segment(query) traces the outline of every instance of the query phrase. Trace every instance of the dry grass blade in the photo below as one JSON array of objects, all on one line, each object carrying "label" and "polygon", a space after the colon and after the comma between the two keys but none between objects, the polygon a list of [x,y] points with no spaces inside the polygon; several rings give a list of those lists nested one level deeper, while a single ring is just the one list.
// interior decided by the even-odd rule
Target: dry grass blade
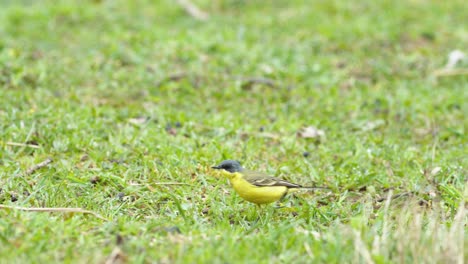
[{"label": "dry grass blade", "polygon": [[[454,247],[451,248],[453,251],[456,260],[454,259],[457,263],[464,263],[464,255],[463,255],[465,243],[464,239],[465,233],[465,229],[467,213],[465,209],[465,204],[466,203],[462,202],[459,207],[458,211],[454,218],[451,228],[449,230],[448,235],[449,241],[454,241]],[[459,254],[456,253],[459,252]]]},{"label": "dry grass blade", "polygon": [[21,143],[13,142],[6,142],[6,145],[13,146],[23,147],[27,147],[39,149],[40,147],[40,146],[32,144]]},{"label": "dry grass blade", "polygon": [[364,263],[371,264],[375,263],[374,262],[372,259],[371,255],[364,242],[362,241],[360,233],[358,231],[354,230],[355,239],[354,242],[355,242],[356,254],[359,254],[364,259]]},{"label": "dry grass blade", "polygon": [[88,214],[93,215],[93,216],[102,220],[108,221],[109,220],[105,218],[94,212],[80,208],[46,208],[48,207],[40,208],[35,208],[19,207],[3,205],[0,205],[0,209],[9,209],[22,211],[33,212],[50,212],[71,213],[77,213]]},{"label": "dry grass blade", "polygon": [[198,7],[188,0],[177,0],[178,4],[186,10],[186,12],[196,19],[203,21],[207,20],[209,16],[208,15],[208,14],[198,8]]},{"label": "dry grass blade", "polygon": [[264,138],[274,140],[279,140],[280,138],[280,136],[272,133],[262,132],[258,133],[240,132],[239,134],[241,138],[246,139],[250,137],[260,138]]},{"label": "dry grass blade", "polygon": [[468,69],[441,69],[434,71],[433,74],[436,77],[442,77],[455,76],[468,75]]},{"label": "dry grass blade", "polygon": [[107,264],[117,264],[126,263],[127,258],[126,256],[119,247],[115,247],[111,253],[107,258],[104,263]]},{"label": "dry grass blade", "polygon": [[145,184],[135,183],[131,183],[128,185],[135,186],[140,186],[157,185],[180,185],[193,186],[192,184],[176,182],[156,182],[158,183]]},{"label": "dry grass blade", "polygon": [[156,183],[152,183],[152,185],[183,185],[192,186],[192,185],[187,183],[171,182],[160,182]]}]

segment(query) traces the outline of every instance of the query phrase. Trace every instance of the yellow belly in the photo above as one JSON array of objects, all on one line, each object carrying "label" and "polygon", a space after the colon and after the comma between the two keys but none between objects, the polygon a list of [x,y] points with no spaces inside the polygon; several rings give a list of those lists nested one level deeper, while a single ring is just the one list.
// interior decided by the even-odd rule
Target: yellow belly
[{"label": "yellow belly", "polygon": [[288,191],[287,187],[283,186],[278,186],[258,187],[249,183],[241,177],[232,177],[230,181],[235,191],[244,199],[250,202],[257,204],[264,204],[271,203],[277,201],[283,197]]}]

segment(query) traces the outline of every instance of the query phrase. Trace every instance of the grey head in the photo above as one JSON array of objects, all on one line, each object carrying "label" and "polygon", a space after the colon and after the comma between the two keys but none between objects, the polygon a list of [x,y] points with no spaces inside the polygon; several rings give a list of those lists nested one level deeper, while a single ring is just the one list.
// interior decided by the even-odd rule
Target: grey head
[{"label": "grey head", "polygon": [[233,160],[223,160],[219,165],[211,167],[214,169],[222,169],[232,173],[239,172],[243,170],[243,169],[239,161]]}]

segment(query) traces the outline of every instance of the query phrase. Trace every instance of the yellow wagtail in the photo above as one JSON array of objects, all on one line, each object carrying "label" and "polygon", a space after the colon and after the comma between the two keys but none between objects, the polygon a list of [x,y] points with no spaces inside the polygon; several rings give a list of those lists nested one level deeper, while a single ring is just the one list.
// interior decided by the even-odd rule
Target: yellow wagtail
[{"label": "yellow wagtail", "polygon": [[223,176],[229,179],[231,184],[236,192],[244,199],[257,205],[271,203],[279,200],[291,191],[301,189],[314,189],[314,187],[304,187],[298,184],[291,183],[287,181],[267,175],[263,173],[244,169],[238,161],[232,160],[225,160],[218,165],[211,168],[221,170]]}]

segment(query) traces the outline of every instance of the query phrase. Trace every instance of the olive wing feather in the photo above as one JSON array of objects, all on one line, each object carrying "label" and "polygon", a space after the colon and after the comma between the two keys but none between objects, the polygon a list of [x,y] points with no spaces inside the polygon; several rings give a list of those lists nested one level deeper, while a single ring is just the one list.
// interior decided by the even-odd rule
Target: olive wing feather
[{"label": "olive wing feather", "polygon": [[267,174],[260,172],[244,170],[242,172],[244,176],[245,181],[246,180],[253,185],[260,187],[273,186],[284,186],[290,188],[301,188],[302,186],[297,184],[291,183],[285,180],[267,175]]}]

